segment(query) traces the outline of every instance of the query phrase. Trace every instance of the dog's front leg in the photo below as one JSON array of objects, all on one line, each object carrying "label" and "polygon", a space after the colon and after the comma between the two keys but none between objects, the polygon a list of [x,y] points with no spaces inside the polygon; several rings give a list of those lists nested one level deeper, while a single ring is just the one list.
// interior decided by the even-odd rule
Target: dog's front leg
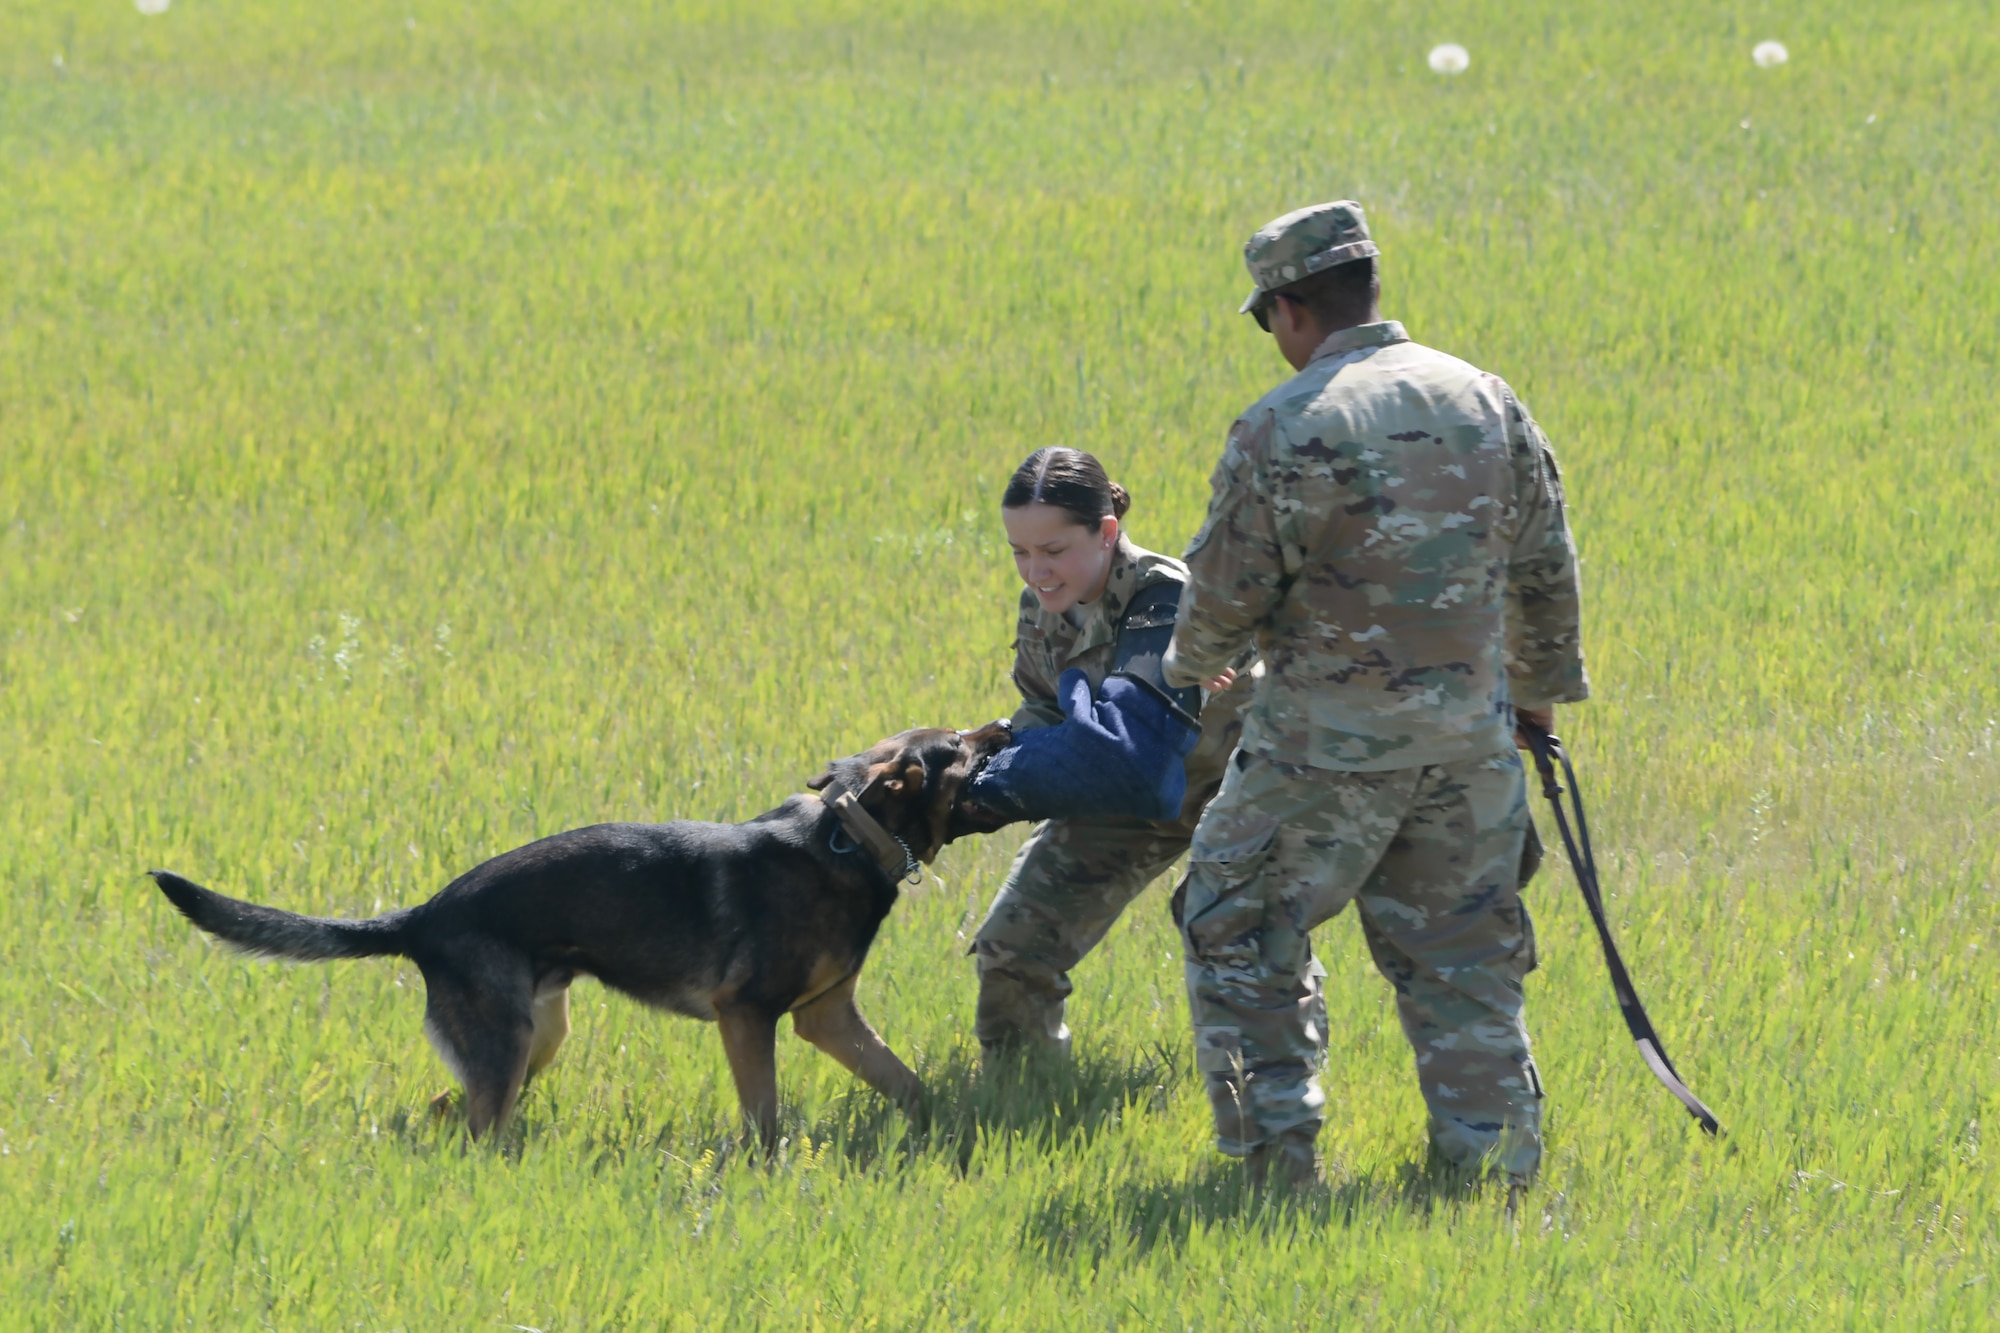
[{"label": "dog's front leg", "polygon": [[921,1117],[924,1089],[920,1079],[884,1042],[859,1011],[854,999],[855,977],[850,977],[832,990],[792,1012],[796,1034],[836,1059],[862,1080],[901,1106],[914,1120]]},{"label": "dog's front leg", "polygon": [[718,1007],[718,1022],[745,1121],[755,1130],[760,1146],[767,1156],[775,1150],[778,1126],[775,1057],[776,1019],[764,1012],[741,1007]]}]

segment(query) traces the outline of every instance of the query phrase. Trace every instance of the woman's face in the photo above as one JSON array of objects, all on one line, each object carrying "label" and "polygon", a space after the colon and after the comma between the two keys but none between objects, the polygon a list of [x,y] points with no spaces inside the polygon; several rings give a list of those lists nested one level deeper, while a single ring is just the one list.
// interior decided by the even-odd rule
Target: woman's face
[{"label": "woman's face", "polygon": [[1002,510],[1003,520],[1020,577],[1035,593],[1045,611],[1060,614],[1081,603],[1089,603],[1102,593],[1109,575],[1113,549],[1119,534],[1119,521],[1108,515],[1096,525],[1080,525],[1065,509],[1037,502]]}]

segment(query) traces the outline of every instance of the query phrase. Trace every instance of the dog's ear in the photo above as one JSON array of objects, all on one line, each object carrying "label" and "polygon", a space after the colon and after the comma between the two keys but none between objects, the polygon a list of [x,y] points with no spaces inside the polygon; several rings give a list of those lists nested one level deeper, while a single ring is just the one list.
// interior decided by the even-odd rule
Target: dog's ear
[{"label": "dog's ear", "polygon": [[900,797],[913,795],[922,790],[926,775],[924,766],[919,760],[899,755],[868,767],[866,781],[856,799],[864,799],[879,793]]},{"label": "dog's ear", "polygon": [[[843,779],[858,801],[879,793],[900,795],[905,791],[906,773],[900,760],[892,759],[887,761],[862,766],[850,764],[848,773],[844,777],[833,765],[806,782],[807,787],[814,791],[822,791],[839,779]],[[921,780],[921,766],[917,766],[919,784]]]},{"label": "dog's ear", "polygon": [[859,801],[878,795],[905,796],[921,791],[925,780],[925,769],[920,761],[899,753],[879,762],[869,763],[860,762],[861,758],[838,761],[807,781],[806,786],[813,791],[822,791],[837,780],[843,781]]}]

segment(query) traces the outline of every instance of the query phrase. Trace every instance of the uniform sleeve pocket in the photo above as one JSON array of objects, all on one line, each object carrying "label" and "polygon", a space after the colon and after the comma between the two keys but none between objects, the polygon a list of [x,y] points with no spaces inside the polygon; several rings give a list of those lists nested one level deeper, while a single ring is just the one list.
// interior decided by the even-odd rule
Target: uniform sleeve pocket
[{"label": "uniform sleeve pocket", "polygon": [[1213,534],[1219,516],[1212,511],[1184,549],[1182,557],[1184,561],[1192,558],[1208,544]]}]

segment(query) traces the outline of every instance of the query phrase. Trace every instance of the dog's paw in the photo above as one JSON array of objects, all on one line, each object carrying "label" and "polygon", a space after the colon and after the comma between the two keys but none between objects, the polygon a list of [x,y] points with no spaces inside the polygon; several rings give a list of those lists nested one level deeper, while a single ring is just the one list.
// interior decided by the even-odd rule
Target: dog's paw
[{"label": "dog's paw", "polygon": [[443,1119],[452,1115],[456,1109],[452,1091],[448,1089],[433,1097],[428,1104],[430,1117],[434,1119]]}]

